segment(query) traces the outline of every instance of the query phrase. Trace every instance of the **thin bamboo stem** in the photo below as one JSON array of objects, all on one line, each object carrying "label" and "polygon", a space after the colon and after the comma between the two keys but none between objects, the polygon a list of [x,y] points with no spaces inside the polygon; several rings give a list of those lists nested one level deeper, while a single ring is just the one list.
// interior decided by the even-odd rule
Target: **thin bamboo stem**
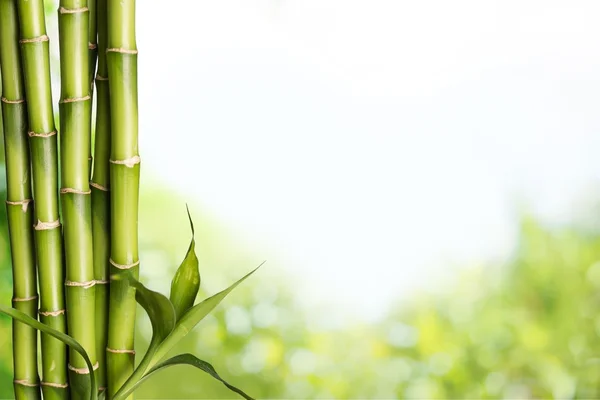
[{"label": "thin bamboo stem", "polygon": [[[88,28],[89,36],[88,50],[89,58],[89,71],[90,95],[93,101],[94,93],[94,83],[96,72],[96,64],[98,52],[97,35],[97,0],[88,0],[89,30]],[[93,153],[94,153],[92,141],[90,141],[88,160],[90,174],[92,173],[93,161]],[[93,104],[92,100],[91,104]]]},{"label": "thin bamboo stem", "polygon": [[[17,10],[14,0],[0,0],[0,67],[2,74],[2,107],[4,130],[6,172],[7,186],[7,210],[13,274],[13,307],[25,313],[33,318],[37,318],[38,299],[33,232],[33,206],[32,201],[29,150],[27,139],[27,120],[19,44],[19,32]],[[13,322],[13,355],[15,400],[41,399],[40,391],[37,361],[37,331],[20,322]]]},{"label": "thin bamboo stem", "polygon": [[[64,280],[62,246],[62,241],[59,218],[57,139],[54,122],[50,77],[49,44],[46,30],[43,0],[17,0],[20,30],[20,36],[30,137],[29,142],[32,162],[33,194],[35,202],[35,229],[36,249],[39,271],[40,309],[39,314],[42,322],[62,332],[66,331],[64,304]],[[65,344],[47,335],[41,334],[43,389],[44,400],[68,399],[67,380],[67,354]]]},{"label": "thin bamboo stem", "polygon": [[[92,243],[90,175],[88,158],[91,138],[91,107],[89,65],[89,20],[87,0],[61,0],[59,11],[59,31],[61,62],[61,98],[60,102],[61,144],[61,196],[65,246],[66,274],[67,321],[69,334],[85,348],[92,363],[96,364],[95,329],[95,283],[93,267]],[[87,366],[80,354],[70,348],[69,361],[71,397],[75,399],[89,398],[89,389],[86,384],[89,380]]]},{"label": "thin bamboo stem", "polygon": [[[112,133],[110,171],[111,193],[111,259],[113,266],[110,273],[116,273],[124,267],[130,269],[134,276],[138,276],[138,234],[137,227],[138,217],[139,175],[137,89],[137,51],[135,41],[135,0],[108,0],[108,41],[107,58],[111,103],[120,105],[111,109],[111,129]],[[107,354],[108,366],[108,393],[110,399],[131,374],[134,368],[134,355],[130,352],[122,352],[122,350],[133,350],[134,342],[135,310],[135,290],[124,281],[111,282],[108,347],[120,352],[111,351]]]},{"label": "thin bamboo stem", "polygon": [[91,186],[92,194],[92,219],[93,237],[94,275],[96,282],[96,308],[95,312],[96,324],[96,354],[99,365],[97,372],[98,384],[101,391],[107,387],[106,364],[106,352],[108,333],[108,310],[110,241],[110,171],[109,166],[111,137],[110,124],[110,106],[108,72],[106,61],[107,35],[107,0],[97,0],[98,53],[98,73],[95,81],[97,94],[96,125],[93,174]]},{"label": "thin bamboo stem", "polygon": [[[111,203],[111,273],[118,273],[120,269],[128,268],[136,278],[139,272],[138,243],[138,209],[140,160],[138,152],[138,108],[137,73],[137,52],[135,36],[135,0],[108,0],[108,38],[107,59],[111,104],[111,130],[112,134],[110,167]],[[134,356],[131,352],[134,347],[135,308],[135,290],[124,280],[110,282],[110,302],[108,347],[114,350],[107,354],[108,368],[108,398],[112,398],[117,391],[132,373],[134,368]]]}]

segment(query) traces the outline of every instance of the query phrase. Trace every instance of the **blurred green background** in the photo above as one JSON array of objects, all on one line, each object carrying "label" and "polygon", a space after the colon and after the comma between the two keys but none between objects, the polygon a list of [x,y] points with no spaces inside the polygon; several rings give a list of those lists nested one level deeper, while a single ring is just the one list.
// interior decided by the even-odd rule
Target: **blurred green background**
[{"label": "blurred green background", "polygon": [[[598,398],[600,394],[600,313],[600,233],[575,222],[571,226],[547,227],[532,218],[522,218],[518,249],[508,264],[464,268],[456,285],[440,293],[392,305],[386,318],[372,325],[350,324],[340,329],[324,331],[307,327],[307,318],[296,303],[292,281],[260,272],[237,290],[175,350],[194,353],[209,361],[227,378],[258,398],[422,398]],[[184,203],[173,194],[146,186],[142,192],[140,216],[142,280],[152,288],[168,293],[169,279],[184,253],[189,239]],[[198,251],[205,295],[216,291],[256,264],[260,258],[247,249],[240,248],[222,228],[192,206],[197,228]],[[232,394],[197,370],[177,367],[162,373],[140,389],[139,398],[229,399]],[[10,319],[0,317],[0,398],[12,398]],[[3,207],[0,216],[0,303],[9,305],[11,294],[11,279],[6,220]],[[150,324],[140,310],[137,346],[142,351],[149,341]]]}]

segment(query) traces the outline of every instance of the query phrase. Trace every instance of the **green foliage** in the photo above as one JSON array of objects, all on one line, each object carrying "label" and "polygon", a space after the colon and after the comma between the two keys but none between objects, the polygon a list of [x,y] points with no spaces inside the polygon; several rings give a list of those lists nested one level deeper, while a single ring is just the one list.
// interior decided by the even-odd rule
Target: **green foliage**
[{"label": "green foliage", "polygon": [[162,342],[154,356],[153,365],[159,360],[174,346],[178,343],[201,321],[230,293],[241,283],[262,266],[262,264],[253,270],[226,289],[206,299],[190,309],[177,323],[166,339]]},{"label": "green foliage", "polygon": [[[124,273],[115,279],[126,279],[136,290],[136,300],[144,309],[150,318],[153,332],[151,341],[142,361],[132,375],[115,395],[115,400],[126,398],[128,394],[132,393],[139,384],[151,371],[146,372],[149,368],[153,368],[168,351],[182,339],[203,319],[237,286],[257,270],[259,266],[226,289],[194,306],[175,324],[176,319],[174,306],[166,297],[159,293],[149,290],[129,273]],[[198,363],[188,357],[174,358],[177,362],[167,363],[163,367],[183,363],[199,367]],[[213,376],[217,377],[230,388],[229,384],[223,381],[215,372]],[[239,393],[238,389],[234,390]]]},{"label": "green foliage", "polygon": [[177,319],[180,319],[193,305],[197,296],[200,286],[201,280],[199,272],[199,263],[195,251],[194,225],[188,208],[188,216],[190,223],[192,234],[192,239],[185,258],[176,272],[171,284],[170,299],[176,313]]},{"label": "green foliage", "polygon": [[247,400],[254,400],[241,390],[232,385],[227,382],[219,375],[211,364],[198,358],[191,354],[187,353],[178,355],[158,364],[147,372],[142,378],[132,385],[130,389],[124,392],[122,396],[124,397],[133,392],[136,388],[153,375],[161,370],[172,366],[183,365],[190,365],[205,372],[215,379],[221,382],[230,390],[238,394]]}]

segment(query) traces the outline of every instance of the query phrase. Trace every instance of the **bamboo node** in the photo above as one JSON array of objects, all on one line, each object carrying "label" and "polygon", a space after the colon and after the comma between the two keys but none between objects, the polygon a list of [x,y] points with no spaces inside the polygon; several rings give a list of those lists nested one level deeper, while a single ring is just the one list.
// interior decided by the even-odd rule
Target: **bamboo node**
[{"label": "bamboo node", "polygon": [[59,9],[59,13],[62,14],[73,14],[78,13],[89,12],[88,7],[84,7],[69,9],[64,7],[60,7]]},{"label": "bamboo node", "polygon": [[65,313],[65,309],[60,309],[62,310],[52,311],[38,311],[38,314],[44,316],[55,317],[61,315],[62,315]]},{"label": "bamboo node", "polygon": [[120,48],[107,48],[106,51],[106,53],[113,52],[125,54],[138,54],[138,51],[134,49],[135,50]]},{"label": "bamboo node", "polygon": [[141,158],[137,155],[130,158],[123,160],[114,160],[110,159],[109,162],[113,164],[120,165],[124,165],[129,168],[133,168],[135,165],[140,163],[141,162]]},{"label": "bamboo node", "polygon": [[135,350],[125,349],[112,349],[107,347],[106,350],[107,352],[117,354],[130,354],[135,355]]},{"label": "bamboo node", "polygon": [[107,280],[95,280],[95,283],[99,285],[102,285],[109,284],[109,281]]},{"label": "bamboo node", "polygon": [[110,264],[119,269],[125,270],[130,269],[140,264],[140,262],[139,260],[131,264],[119,264],[113,261],[112,258],[109,258],[109,260]]},{"label": "bamboo node", "polygon": [[57,134],[56,130],[53,131],[45,133],[36,133],[32,131],[28,132],[29,137],[38,137],[45,138],[53,136]]},{"label": "bamboo node", "polygon": [[44,42],[49,41],[49,37],[46,35],[42,35],[37,37],[27,39],[23,39],[19,40],[19,43],[22,44],[33,43]]},{"label": "bamboo node", "polygon": [[43,230],[49,230],[57,228],[61,225],[59,220],[48,222],[43,222],[39,220],[38,221],[34,226],[34,229],[38,231]]},{"label": "bamboo node", "polygon": [[9,205],[17,205],[21,206],[23,212],[27,212],[27,211],[29,204],[30,203],[34,200],[31,199],[25,199],[21,201],[8,201],[7,199],[6,204]]},{"label": "bamboo node", "polygon": [[90,182],[89,184],[90,186],[99,190],[107,192],[111,190],[107,187],[106,187],[94,182]]},{"label": "bamboo node", "polygon": [[96,74],[95,80],[98,81],[107,81],[110,79],[107,77],[103,76],[99,74]]},{"label": "bamboo node", "polygon": [[78,194],[87,195],[91,193],[91,190],[85,191],[73,188],[61,188],[60,190],[60,194]]},{"label": "bamboo node", "polygon": [[[76,373],[77,374],[89,374],[90,372],[89,368],[78,368],[74,367],[70,364],[68,364],[68,369]],[[99,367],[99,363],[97,362],[92,366],[93,368],[93,370],[97,370]]]},{"label": "bamboo node", "polygon": [[29,382],[26,380],[14,380],[13,383],[19,385],[29,387],[38,387],[39,385],[39,383],[33,383]]},{"label": "bamboo node", "polygon": [[15,297],[11,300],[14,302],[24,302],[36,300],[38,299],[38,295],[35,295],[33,296],[21,298]]},{"label": "bamboo node", "polygon": [[25,100],[24,99],[10,100],[5,97],[1,97],[1,101],[7,104],[20,104],[25,102]]},{"label": "bamboo node", "polygon": [[94,286],[97,282],[94,280],[83,282],[78,282],[66,280],[65,283],[66,286],[75,287],[80,287],[84,289],[88,289]]},{"label": "bamboo node", "polygon": [[108,389],[105,387],[99,387],[98,390],[100,392],[106,391]]},{"label": "bamboo node", "polygon": [[87,96],[70,98],[67,98],[60,101],[61,104],[67,103],[80,102],[90,100],[91,98],[88,94]]},{"label": "bamboo node", "polygon": [[97,48],[97,44],[95,43],[90,43],[92,42],[88,43],[88,48],[89,50],[93,50]]},{"label": "bamboo node", "polygon": [[68,383],[63,384],[48,382],[43,382],[42,380],[41,385],[42,386],[44,386],[58,388],[65,389],[63,388],[68,388]]}]

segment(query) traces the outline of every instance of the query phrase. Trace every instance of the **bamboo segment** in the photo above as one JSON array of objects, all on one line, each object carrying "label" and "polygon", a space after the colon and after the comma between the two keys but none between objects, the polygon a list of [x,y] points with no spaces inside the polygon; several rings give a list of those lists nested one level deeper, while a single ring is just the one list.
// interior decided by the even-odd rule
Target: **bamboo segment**
[{"label": "bamboo segment", "polygon": [[[95,310],[95,285],[92,250],[91,201],[89,181],[90,174],[88,157],[91,138],[91,104],[89,72],[89,20],[87,0],[61,0],[59,11],[59,30],[61,61],[61,90],[60,111],[61,133],[61,195],[65,242],[67,319],[69,334],[85,348],[92,363],[96,364],[95,347],[95,318],[92,317]],[[72,399],[89,398],[88,378],[89,371],[83,357],[73,349],[69,351],[69,377]]]},{"label": "bamboo segment", "polygon": [[96,281],[96,307],[95,311],[96,325],[96,354],[99,365],[97,374],[99,390],[105,390],[107,386],[106,365],[106,352],[108,332],[108,311],[110,240],[110,171],[109,167],[111,134],[110,127],[110,104],[108,80],[108,72],[106,62],[107,30],[107,0],[97,0],[98,53],[98,73],[95,80],[97,96],[96,125],[93,176],[91,184],[92,196],[92,217],[94,268],[94,277]]},{"label": "bamboo segment", "polygon": [[[57,140],[53,116],[50,77],[49,44],[46,31],[43,0],[17,0],[20,30],[21,56],[22,56],[29,127],[29,142],[31,158],[33,183],[33,196],[35,200],[35,226],[36,252],[39,270],[40,310],[40,321],[61,332],[66,332],[64,304],[64,280],[61,232],[60,228],[58,204],[58,173]],[[67,364],[66,345],[46,334],[41,334],[43,389],[44,400],[68,399]]]},{"label": "bamboo segment", "polygon": [[88,0],[88,15],[89,19],[88,34],[89,43],[88,41],[89,65],[89,71],[90,91],[93,91],[93,87],[94,79],[96,71],[96,64],[98,52],[97,37],[97,0]]},{"label": "bamboo segment", "polygon": [[[2,107],[4,130],[6,172],[7,186],[7,210],[13,274],[13,307],[33,318],[37,318],[38,297],[37,290],[34,242],[33,235],[33,206],[32,202],[29,151],[27,140],[27,120],[19,44],[19,31],[16,5],[13,0],[0,0],[0,68],[2,72],[2,86],[3,90]],[[37,331],[20,322],[13,322],[13,355],[15,400],[41,399],[37,360]]]},{"label": "bamboo segment", "polygon": [[[111,101],[111,129],[112,135],[110,168],[111,198],[111,273],[117,273],[122,269],[129,269],[136,278],[139,272],[138,243],[138,208],[140,161],[138,150],[138,105],[137,82],[137,51],[135,39],[135,0],[108,0],[108,47],[106,51]],[[108,394],[110,399],[133,372],[134,366],[134,333],[136,304],[135,299],[135,290],[129,286],[126,280],[111,281],[108,347],[112,350],[107,353],[108,381]]]},{"label": "bamboo segment", "polygon": [[[97,0],[88,0],[89,34],[88,52],[89,56],[89,71],[90,95],[93,101],[94,93],[94,81],[96,73],[96,64],[98,52],[97,37]],[[93,161],[93,148],[92,141],[90,141],[89,153],[88,158],[88,163],[90,174],[92,173]],[[92,100],[91,104],[93,104]]]}]

